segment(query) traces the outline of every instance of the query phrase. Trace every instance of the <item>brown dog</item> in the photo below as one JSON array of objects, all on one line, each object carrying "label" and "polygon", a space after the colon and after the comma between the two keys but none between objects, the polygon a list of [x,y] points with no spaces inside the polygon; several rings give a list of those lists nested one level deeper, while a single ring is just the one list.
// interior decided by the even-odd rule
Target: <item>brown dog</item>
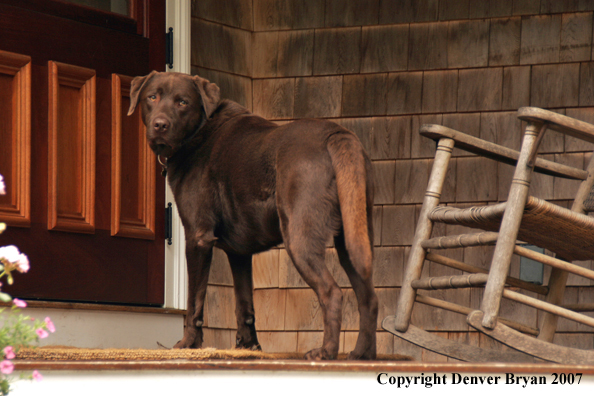
[{"label": "brown dog", "polygon": [[307,359],[335,359],[338,353],[343,294],[325,265],[325,243],[333,235],[341,264],[349,278],[357,297],[361,329],[355,348],[348,357],[352,359],[374,359],[376,355],[376,327],[378,304],[372,281],[372,222],[373,184],[370,162],[356,135],[334,123],[320,120],[300,120],[281,126],[252,114],[237,103],[220,99],[219,88],[203,78],[181,74],[153,72],[146,76],[137,77],[132,81],[129,115],[140,104],[150,146],[157,155],[167,158],[166,167],[168,181],[173,192],[185,231],[189,283],[186,325],[183,338],[176,344],[176,348],[199,348],[202,344],[203,308],[213,248],[218,247],[226,252],[232,269],[236,299],[237,347],[259,349],[255,326],[252,279],[252,255],[266,250],[283,242],[297,270],[318,296],[324,319],[323,347],[306,353]]}]

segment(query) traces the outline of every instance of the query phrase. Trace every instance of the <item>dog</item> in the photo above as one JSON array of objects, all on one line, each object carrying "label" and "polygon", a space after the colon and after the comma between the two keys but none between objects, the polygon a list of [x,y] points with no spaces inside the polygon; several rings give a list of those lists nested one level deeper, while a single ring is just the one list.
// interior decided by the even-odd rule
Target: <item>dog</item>
[{"label": "dog", "polygon": [[203,310],[213,246],[222,249],[228,256],[234,283],[237,325],[236,348],[261,349],[256,333],[252,277],[252,255],[283,243],[298,272],[317,295],[323,313],[324,329],[322,347],[307,352],[305,358],[311,360],[335,359],[338,355],[342,308],[342,292],[324,264],[326,242],[333,236],[339,259],[353,287],[358,303],[360,327],[356,345],[348,359],[376,359],[376,333],[378,302],[372,281],[373,229],[372,225],[373,185],[371,163],[356,134],[336,124],[325,120],[305,119],[279,125],[253,114],[239,104],[220,98],[219,86],[201,77],[177,73],[153,73],[135,78],[131,82],[129,116],[140,103],[148,143],[162,164],[175,199],[185,232],[187,268],[189,278],[187,312],[183,337],[173,348],[201,348],[203,340]]}]

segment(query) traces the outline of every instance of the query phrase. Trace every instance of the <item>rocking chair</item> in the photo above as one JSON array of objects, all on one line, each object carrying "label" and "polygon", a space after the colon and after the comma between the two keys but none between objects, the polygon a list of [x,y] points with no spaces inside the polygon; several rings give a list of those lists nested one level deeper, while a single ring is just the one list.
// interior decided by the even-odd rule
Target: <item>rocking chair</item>
[{"label": "rocking chair", "polygon": [[[570,262],[594,259],[594,218],[587,215],[593,209],[594,160],[583,170],[539,158],[537,152],[545,132],[550,129],[594,144],[594,125],[542,109],[526,107],[519,109],[518,116],[526,125],[521,151],[515,151],[439,125],[423,125],[420,130],[421,135],[436,140],[437,146],[434,162],[403,279],[396,314],[385,318],[381,327],[397,336],[434,352],[465,361],[534,361],[534,357],[553,362],[569,364],[594,364],[594,350],[583,350],[552,344],[559,316],[594,328],[594,318],[579,312],[594,311],[594,303],[568,306],[562,306],[568,273],[594,280],[594,271]],[[440,199],[448,165],[454,147],[495,160],[516,166],[507,201],[493,205],[462,208],[440,205]],[[468,324],[479,331],[520,352],[488,349],[462,344],[436,336],[411,324],[411,317],[415,301],[466,315]],[[570,210],[529,195],[530,182],[533,171],[551,176],[582,181]],[[544,286],[509,277],[513,254],[532,259],[552,267],[548,285]],[[481,246],[496,245],[489,270],[437,254],[442,249]],[[479,310],[431,297],[417,291],[485,287]],[[533,307],[545,314],[539,329],[501,318],[500,313],[502,298]],[[481,232],[454,236],[430,237],[435,222],[460,225],[482,230]],[[463,275],[422,278],[423,265],[426,260],[463,271]],[[519,241],[538,246],[554,253],[555,257],[539,253],[522,246]],[[538,298],[521,293],[518,288],[543,296]]]}]

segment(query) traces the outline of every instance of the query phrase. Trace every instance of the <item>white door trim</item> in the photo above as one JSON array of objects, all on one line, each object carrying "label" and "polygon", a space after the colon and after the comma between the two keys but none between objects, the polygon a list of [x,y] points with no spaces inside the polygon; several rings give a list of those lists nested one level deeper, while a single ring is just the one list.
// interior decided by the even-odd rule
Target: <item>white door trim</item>
[{"label": "white door trim", "polygon": [[[185,257],[185,235],[170,188],[166,187],[166,203],[171,202],[173,207],[172,220],[172,245],[165,244],[165,307],[181,309],[186,309],[187,293],[187,275]],[[191,73],[191,2],[186,0],[166,0],[166,30],[173,26],[173,68],[166,70],[174,72]]]}]

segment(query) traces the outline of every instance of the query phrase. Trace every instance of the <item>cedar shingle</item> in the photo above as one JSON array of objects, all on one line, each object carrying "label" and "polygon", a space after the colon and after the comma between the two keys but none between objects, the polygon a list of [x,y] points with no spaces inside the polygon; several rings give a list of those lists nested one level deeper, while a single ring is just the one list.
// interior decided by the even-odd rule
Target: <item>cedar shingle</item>
[{"label": "cedar shingle", "polygon": [[297,78],[295,88],[295,102],[294,117],[299,118],[332,117],[339,117],[341,112],[342,88],[342,76],[331,76],[329,77],[311,77]]},{"label": "cedar shingle", "polygon": [[400,204],[422,203],[424,198],[431,169],[432,162],[427,159],[421,159],[419,160],[397,161],[395,169],[395,203]]},{"label": "cedar shingle", "polygon": [[237,329],[235,314],[235,300],[233,287],[223,286],[214,286],[212,285],[207,288],[207,292],[204,311],[205,323],[209,328],[233,329]]},{"label": "cedar shingle", "polygon": [[498,199],[497,186],[497,162],[480,157],[457,158],[457,175],[456,198],[457,202],[482,202],[494,201]]},{"label": "cedar shingle", "polygon": [[253,280],[254,288],[279,288],[279,249],[273,249],[271,250],[254,255],[252,260],[253,270]]},{"label": "cedar shingle", "polygon": [[562,19],[561,39],[560,60],[562,62],[589,61],[591,57],[592,31],[592,12],[586,13],[563,14]]},{"label": "cedar shingle", "polygon": [[379,16],[379,0],[326,0],[325,17],[325,27],[341,27],[367,25],[377,24]]},{"label": "cedar shingle", "polygon": [[410,25],[409,37],[410,35],[408,59],[408,70],[420,70],[439,69],[447,67],[447,38],[448,24],[444,22],[439,23],[422,23]]},{"label": "cedar shingle", "polygon": [[[191,28],[192,42],[201,44],[192,46],[191,57],[191,64],[195,66],[238,74],[245,76],[250,76],[252,71],[252,45],[251,32],[208,22],[200,19],[192,19],[192,30]],[[235,56],[228,56],[232,54]]]},{"label": "cedar shingle", "polygon": [[531,91],[531,105],[539,107],[549,108],[564,107],[573,107],[578,105],[579,91],[580,64],[575,63],[569,64],[541,65],[532,67]]},{"label": "cedar shingle", "polygon": [[522,19],[521,45],[520,62],[522,64],[555,63],[559,62],[561,29],[562,16],[558,14],[554,15],[546,15],[534,16]]},{"label": "cedar shingle", "polygon": [[487,66],[488,62],[489,40],[489,27],[490,23],[487,18],[482,20],[458,21],[449,22],[448,27],[448,68],[478,67]]},{"label": "cedar shingle", "polygon": [[373,161],[373,168],[375,187],[374,204],[393,204],[394,202],[395,181],[394,177],[395,173],[395,161]]},{"label": "cedar shingle", "polygon": [[520,60],[521,32],[521,17],[513,17],[509,18],[504,18],[492,19],[490,24],[489,43],[489,66],[511,65],[515,65],[519,64]]},{"label": "cedar shingle", "polygon": [[469,18],[470,6],[470,0],[440,0],[439,5],[439,19],[442,20],[465,19]]},{"label": "cedar shingle", "polygon": [[342,115],[347,116],[386,115],[387,73],[381,74],[345,75],[343,82],[343,96]]},{"label": "cedar shingle", "polygon": [[254,310],[256,313],[256,321],[258,330],[281,331],[285,329],[284,317],[283,313],[285,309],[287,289],[263,289],[254,291]]},{"label": "cedar shingle", "polygon": [[387,114],[391,115],[404,114],[411,114],[420,113],[422,108],[422,98],[423,72],[404,72],[400,73],[391,73],[388,75],[387,90]]},{"label": "cedar shingle", "polygon": [[515,66],[511,67],[504,67],[503,72],[502,108],[502,110],[516,110],[523,106],[528,106],[530,103],[530,88],[531,66]]},{"label": "cedar shingle", "polygon": [[388,287],[401,286],[404,266],[404,248],[400,247],[378,247],[374,249],[374,273],[373,271],[374,285],[377,287]]},{"label": "cedar shingle", "polygon": [[287,79],[275,79],[253,80],[254,109],[254,113],[258,114],[265,118],[272,119],[284,119],[293,117],[295,79],[289,78]]},{"label": "cedar shingle", "polygon": [[513,15],[538,15],[540,11],[540,0],[513,0]]},{"label": "cedar shingle", "polygon": [[313,71],[314,75],[346,74],[359,73],[361,60],[360,52],[361,42],[361,27],[347,28],[321,29],[315,31],[315,43],[314,50]]},{"label": "cedar shingle", "polygon": [[201,0],[199,1],[192,1],[191,6],[191,10],[192,16],[210,21],[217,22],[246,30],[252,30],[253,24],[253,0],[229,0],[225,7],[220,7],[220,0]]},{"label": "cedar shingle", "polygon": [[456,111],[456,107],[458,86],[458,70],[448,70],[446,71],[430,71],[424,72],[423,81],[423,88],[422,109],[423,113],[448,112],[452,112]]},{"label": "cedar shingle", "polygon": [[382,246],[402,246],[411,245],[414,234],[415,224],[415,205],[400,205],[396,206],[390,205],[383,206],[382,227]]},{"label": "cedar shingle", "polygon": [[315,294],[312,289],[291,289],[287,290],[286,298],[285,321],[285,329],[288,330],[300,331],[323,330],[323,318],[321,306]]},{"label": "cedar shingle", "polygon": [[254,31],[272,30],[316,28],[324,26],[324,20],[325,0],[289,0],[285,1],[271,0],[253,0],[254,24]]},{"label": "cedar shingle", "polygon": [[377,117],[373,119],[372,128],[372,144],[370,154],[372,159],[399,159],[410,158],[410,143],[412,123],[412,118],[407,115],[402,117]]},{"label": "cedar shingle", "polygon": [[439,0],[380,0],[380,9],[379,24],[394,24],[416,22],[421,22],[436,21],[438,18],[439,7],[438,6]]},{"label": "cedar shingle", "polygon": [[483,68],[479,69],[459,70],[459,82],[457,111],[475,111],[500,110],[502,102],[503,72],[503,68]]},{"label": "cedar shingle", "polygon": [[580,64],[580,73],[579,96],[579,106],[590,106],[594,105],[594,62],[584,62]]},{"label": "cedar shingle", "polygon": [[312,74],[313,68],[313,57],[314,35],[314,30],[294,30],[292,31],[282,31],[278,33],[278,47],[277,74],[279,77],[286,76],[307,76]]},{"label": "cedar shingle", "polygon": [[408,25],[390,25],[388,26],[381,26],[363,27],[362,34],[361,73],[368,73],[407,70],[409,29]]}]

